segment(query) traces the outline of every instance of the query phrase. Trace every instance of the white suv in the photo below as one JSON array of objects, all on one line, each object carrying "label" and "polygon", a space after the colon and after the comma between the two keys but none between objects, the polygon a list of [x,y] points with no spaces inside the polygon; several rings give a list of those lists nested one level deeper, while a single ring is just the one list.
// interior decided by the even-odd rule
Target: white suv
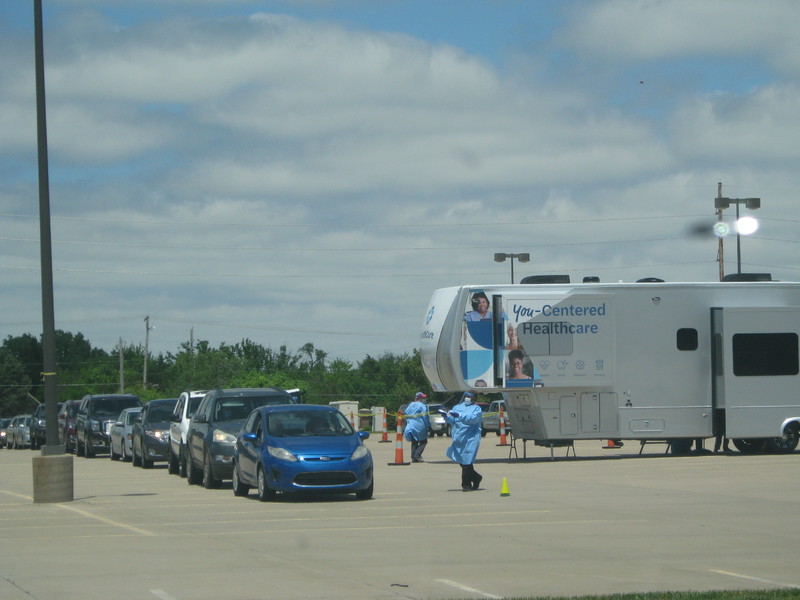
[{"label": "white suv", "polygon": [[185,391],[180,395],[170,420],[170,443],[169,474],[178,474],[182,477],[186,476],[185,468],[186,462],[183,458],[186,448],[186,437],[190,420],[201,401],[207,392],[203,390],[197,391]]}]

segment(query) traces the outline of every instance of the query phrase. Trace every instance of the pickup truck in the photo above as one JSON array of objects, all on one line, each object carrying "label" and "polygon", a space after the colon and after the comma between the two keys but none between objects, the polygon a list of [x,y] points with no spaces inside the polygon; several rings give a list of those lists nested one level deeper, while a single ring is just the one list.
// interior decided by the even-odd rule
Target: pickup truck
[{"label": "pickup truck", "polygon": [[489,431],[494,431],[499,437],[500,433],[500,423],[499,414],[500,408],[502,405],[504,411],[505,431],[507,434],[511,432],[511,424],[508,413],[505,408],[504,401],[502,400],[495,400],[490,403],[488,409],[484,412],[482,424],[484,434]]}]

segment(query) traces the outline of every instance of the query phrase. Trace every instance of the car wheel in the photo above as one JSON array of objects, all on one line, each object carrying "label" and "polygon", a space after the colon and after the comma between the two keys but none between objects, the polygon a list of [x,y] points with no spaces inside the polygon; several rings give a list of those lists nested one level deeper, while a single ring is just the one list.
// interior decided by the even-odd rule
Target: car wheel
[{"label": "car wheel", "polygon": [[132,445],[132,466],[136,467],[141,466],[141,463],[139,455],[137,454],[135,445],[136,444]]},{"label": "car wheel", "polygon": [[183,478],[187,477],[187,463],[186,452],[183,445],[181,445],[179,451],[178,464],[179,462],[179,468],[178,475]]},{"label": "car wheel", "polygon": [[206,452],[205,459],[203,468],[202,485],[207,489],[213,489],[219,487],[220,480],[214,478],[211,463],[211,456]]},{"label": "car wheel", "polygon": [[187,484],[192,485],[199,483],[202,476],[201,472],[194,466],[193,460],[188,450],[185,455],[186,472]]},{"label": "car wheel", "polygon": [[276,491],[269,488],[265,471],[264,471],[263,467],[258,467],[258,499],[263,502],[273,500],[276,495]]},{"label": "car wheel", "polygon": [[120,456],[122,461],[127,462],[130,458],[127,453],[125,442],[124,439],[121,444],[121,452]]},{"label": "car wheel", "polygon": [[357,491],[356,494],[357,499],[362,500],[368,500],[373,497],[374,487],[374,479],[368,487],[362,490]]},{"label": "car wheel", "polygon": [[170,448],[170,453],[168,467],[168,474],[178,474],[180,469],[179,464],[179,460],[172,452]]},{"label": "car wheel", "polygon": [[249,486],[241,482],[239,471],[238,464],[234,462],[232,476],[232,489],[235,496],[239,497],[243,497],[248,495],[249,491]]},{"label": "car wheel", "polygon": [[86,443],[88,444],[84,444],[84,454],[86,458],[93,458],[95,455],[94,449],[91,445],[91,443]]},{"label": "car wheel", "polygon": [[153,467],[154,463],[153,461],[145,457],[144,452],[143,451],[141,458],[141,464],[142,468],[147,469],[149,469]]},{"label": "car wheel", "polygon": [[119,454],[115,453],[113,444],[111,444],[110,447],[110,458],[112,461],[116,461],[120,459],[121,457]]}]

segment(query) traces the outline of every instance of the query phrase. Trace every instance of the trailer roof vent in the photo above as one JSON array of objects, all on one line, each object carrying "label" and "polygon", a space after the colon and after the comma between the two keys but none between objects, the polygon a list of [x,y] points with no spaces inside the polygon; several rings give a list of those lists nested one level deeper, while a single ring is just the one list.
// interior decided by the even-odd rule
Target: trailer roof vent
[{"label": "trailer roof vent", "polygon": [[772,281],[771,273],[733,273],[724,276],[722,281]]},{"label": "trailer roof vent", "polygon": [[521,279],[520,284],[561,284],[570,283],[570,275],[533,275],[531,276],[527,276]]},{"label": "trailer roof vent", "polygon": [[664,280],[659,278],[653,277],[646,277],[637,280],[636,283],[651,283],[664,282]]},{"label": "trailer roof vent", "polygon": [[601,279],[597,276],[584,276],[583,279],[583,283],[599,283]]}]

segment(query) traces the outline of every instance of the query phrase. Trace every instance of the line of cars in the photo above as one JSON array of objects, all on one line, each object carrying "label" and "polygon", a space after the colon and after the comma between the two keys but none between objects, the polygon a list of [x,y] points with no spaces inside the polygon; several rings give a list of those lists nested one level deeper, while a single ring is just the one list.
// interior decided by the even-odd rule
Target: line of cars
[{"label": "line of cars", "polygon": [[[152,400],[144,405],[136,396],[116,394],[85,396],[75,408],[73,445],[77,455],[88,458],[107,452],[112,460],[130,460],[134,466],[149,468],[156,462],[167,462],[169,473],[185,477],[189,484],[201,484],[207,488],[218,488],[223,480],[231,480],[234,495],[245,496],[254,488],[260,501],[272,500],[280,493],[325,492],[354,493],[358,499],[371,499],[374,489],[372,456],[364,442],[370,433],[356,431],[344,415],[334,407],[298,403],[296,398],[280,388],[235,388],[183,392],[179,398]],[[63,439],[70,440],[69,408],[64,407]]]}]

